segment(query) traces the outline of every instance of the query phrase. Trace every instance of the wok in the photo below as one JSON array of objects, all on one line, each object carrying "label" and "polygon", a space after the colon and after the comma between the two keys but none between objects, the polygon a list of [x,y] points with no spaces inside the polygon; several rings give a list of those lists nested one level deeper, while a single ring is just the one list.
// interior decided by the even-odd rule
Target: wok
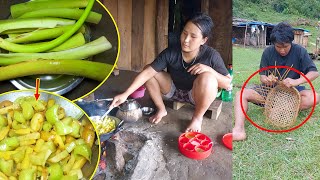
[{"label": "wok", "polygon": [[[55,102],[65,109],[65,112],[67,116],[71,116],[80,121],[84,120],[88,118],[80,108],[69,100],[60,96],[59,96],[45,92],[39,92],[40,95],[39,100],[47,100],[50,98],[55,100]],[[95,143],[92,148],[92,153],[91,164],[88,162],[84,165],[82,169],[83,175],[86,179],[90,179],[94,172],[98,161],[99,159],[99,149],[100,144],[96,145]],[[13,101],[19,97],[24,96],[34,96],[34,90],[23,90],[21,91],[13,91],[6,93],[0,95],[0,102],[7,100]]]},{"label": "wok", "polygon": [[[112,99],[99,99],[91,101],[87,101],[80,99],[80,100],[76,102],[89,116],[92,121],[96,121],[101,119],[101,118],[107,110],[112,101]],[[117,112],[120,109],[118,107],[114,108],[109,112],[109,116],[116,120],[116,129],[108,133],[101,134],[100,137],[100,142],[103,142],[109,139],[115,134],[120,131],[123,130],[122,126],[124,122],[115,116]]]},{"label": "wok", "polygon": [[[109,132],[98,135],[100,136],[100,142],[103,142],[109,139],[115,134],[120,131],[123,130],[122,126],[124,122],[118,118],[113,116],[108,116],[110,117],[116,121],[116,128],[113,130]],[[89,118],[94,122],[97,121],[101,121],[101,116],[93,116]]]}]

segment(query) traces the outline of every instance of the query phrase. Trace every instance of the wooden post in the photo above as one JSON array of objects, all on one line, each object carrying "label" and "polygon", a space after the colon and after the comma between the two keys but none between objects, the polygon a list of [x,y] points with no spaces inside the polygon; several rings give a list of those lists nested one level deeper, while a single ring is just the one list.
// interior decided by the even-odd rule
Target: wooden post
[{"label": "wooden post", "polygon": [[168,47],[168,30],[169,12],[169,1],[167,0],[157,0],[157,5],[158,9],[157,12],[156,35],[156,56],[166,48]]},{"label": "wooden post", "polygon": [[212,19],[215,25],[213,29],[213,36],[212,40],[209,44],[219,52],[221,56],[224,61],[225,65],[232,64],[232,0],[227,0],[223,1],[217,0],[210,0],[209,11],[209,15]]},{"label": "wooden post", "polygon": [[131,69],[131,49],[132,25],[132,0],[118,0],[118,10],[117,8],[118,14],[118,20],[117,22],[120,35],[120,54],[119,58],[118,63],[117,63],[119,67],[127,69]]},{"label": "wooden post", "polygon": [[[143,49],[143,53],[142,64],[145,65],[150,63],[155,59],[156,43],[155,38],[156,40],[156,13],[157,9],[156,6],[156,0],[145,0],[144,11],[144,36]],[[143,65],[141,68],[142,69]]]},{"label": "wooden post", "polygon": [[144,29],[144,6],[145,0],[135,0],[133,4],[133,12],[134,16],[132,20],[132,25],[133,23],[132,30],[132,50],[132,54],[131,69],[136,71],[140,69],[142,65],[143,60],[143,45],[145,36],[143,35],[145,34]]},{"label": "wooden post", "polygon": [[244,40],[244,49],[245,47],[246,40],[247,30],[247,25],[249,24],[246,23],[245,33]]}]

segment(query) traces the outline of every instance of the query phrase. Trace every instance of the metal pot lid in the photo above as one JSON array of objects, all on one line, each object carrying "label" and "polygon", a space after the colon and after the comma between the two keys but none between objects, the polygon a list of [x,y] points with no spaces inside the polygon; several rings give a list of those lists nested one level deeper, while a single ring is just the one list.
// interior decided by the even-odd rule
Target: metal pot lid
[{"label": "metal pot lid", "polygon": [[137,101],[133,99],[130,99],[126,101],[119,106],[119,109],[122,111],[129,111],[139,109],[141,106]]}]

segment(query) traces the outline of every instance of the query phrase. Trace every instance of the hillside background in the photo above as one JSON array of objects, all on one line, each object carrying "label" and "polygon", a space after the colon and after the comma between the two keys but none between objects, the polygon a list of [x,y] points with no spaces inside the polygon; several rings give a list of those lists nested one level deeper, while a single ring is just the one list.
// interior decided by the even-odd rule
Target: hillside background
[{"label": "hillside background", "polygon": [[233,16],[239,18],[274,23],[285,21],[289,22],[292,26],[306,29],[310,31],[312,35],[309,38],[309,42],[307,48],[309,52],[315,49],[316,36],[320,36],[320,31],[317,27],[320,20],[320,0],[257,0],[233,0]]}]

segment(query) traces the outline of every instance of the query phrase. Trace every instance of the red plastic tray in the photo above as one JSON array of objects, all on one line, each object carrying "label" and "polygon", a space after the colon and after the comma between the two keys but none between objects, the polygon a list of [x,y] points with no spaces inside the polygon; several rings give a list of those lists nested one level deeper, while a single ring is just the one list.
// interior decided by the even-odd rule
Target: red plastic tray
[{"label": "red plastic tray", "polygon": [[212,148],[213,144],[210,138],[207,136],[201,133],[195,132],[187,132],[189,133],[184,133],[179,137],[178,142],[179,149],[182,154],[187,157],[192,159],[196,159],[199,160],[207,158],[212,152]]}]

